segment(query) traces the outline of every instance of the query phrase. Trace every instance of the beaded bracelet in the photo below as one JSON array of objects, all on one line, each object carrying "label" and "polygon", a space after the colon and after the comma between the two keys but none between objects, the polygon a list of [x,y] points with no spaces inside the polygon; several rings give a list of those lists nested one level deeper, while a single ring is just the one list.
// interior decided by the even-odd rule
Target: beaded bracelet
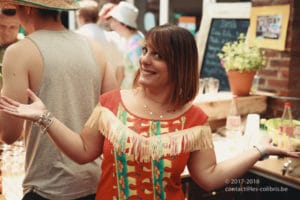
[{"label": "beaded bracelet", "polygon": [[36,122],[34,122],[34,124],[39,126],[41,129],[43,134],[45,134],[50,126],[53,124],[54,120],[54,116],[47,110],[45,112],[41,114]]},{"label": "beaded bracelet", "polygon": [[253,148],[257,149],[261,156],[259,160],[260,161],[267,159],[269,156],[265,151],[265,149],[257,146],[255,145],[254,144]]}]

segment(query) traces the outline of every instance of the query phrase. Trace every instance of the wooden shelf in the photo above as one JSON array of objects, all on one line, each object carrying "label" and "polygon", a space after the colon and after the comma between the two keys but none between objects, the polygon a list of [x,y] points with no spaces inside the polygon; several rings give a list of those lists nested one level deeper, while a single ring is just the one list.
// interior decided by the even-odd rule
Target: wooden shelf
[{"label": "wooden shelf", "polygon": [[[206,113],[209,117],[209,121],[214,120],[218,120],[225,119],[229,111],[230,105],[232,98],[232,96],[230,92],[219,92],[221,93],[211,94],[207,95],[207,94],[202,95],[198,95],[194,102],[194,104],[202,108]],[[253,95],[249,95],[251,96],[237,97],[237,106],[240,114],[242,115],[246,115],[250,113],[254,113],[261,114],[267,111],[267,96]]]}]

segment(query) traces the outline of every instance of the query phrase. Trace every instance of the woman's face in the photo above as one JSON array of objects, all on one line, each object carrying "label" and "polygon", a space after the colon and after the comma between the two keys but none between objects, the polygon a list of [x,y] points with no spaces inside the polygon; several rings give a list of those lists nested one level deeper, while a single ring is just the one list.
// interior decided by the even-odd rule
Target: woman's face
[{"label": "woman's face", "polygon": [[112,17],[111,16],[109,23],[110,21],[110,28],[114,31],[118,32],[120,26],[121,26],[120,22]]},{"label": "woman's face", "polygon": [[171,82],[169,81],[168,74],[168,67],[166,61],[162,59],[159,53],[145,45],[143,48],[142,54],[139,61],[140,63],[140,76],[138,82],[141,85],[146,88],[150,89],[154,89],[161,90],[162,88],[165,90],[171,87]]}]

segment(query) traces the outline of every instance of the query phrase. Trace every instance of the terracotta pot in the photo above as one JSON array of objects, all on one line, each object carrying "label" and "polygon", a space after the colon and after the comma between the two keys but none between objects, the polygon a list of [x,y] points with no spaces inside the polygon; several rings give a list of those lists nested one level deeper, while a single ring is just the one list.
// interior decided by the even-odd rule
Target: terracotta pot
[{"label": "terracotta pot", "polygon": [[245,72],[233,71],[227,71],[227,75],[230,87],[232,94],[239,96],[248,96],[251,88],[253,79],[256,73],[256,71]]}]

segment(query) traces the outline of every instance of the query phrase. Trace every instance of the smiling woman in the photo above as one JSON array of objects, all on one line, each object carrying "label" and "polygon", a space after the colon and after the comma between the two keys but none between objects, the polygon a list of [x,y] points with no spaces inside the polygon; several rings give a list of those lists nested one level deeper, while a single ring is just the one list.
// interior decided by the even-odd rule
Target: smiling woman
[{"label": "smiling woman", "polygon": [[198,185],[209,191],[216,189],[228,183],[228,179],[239,177],[251,168],[265,153],[275,155],[283,154],[289,156],[300,157],[297,153],[287,152],[273,146],[266,144],[250,148],[234,158],[217,163],[212,138],[210,127],[206,124],[208,117],[200,107],[193,105],[192,101],[198,92],[199,76],[198,72],[198,54],[194,36],[187,30],[171,24],[166,24],[157,26],[148,31],[145,37],[145,45],[143,53],[140,59],[140,67],[135,79],[135,87],[127,90],[116,90],[107,92],[100,96],[99,101],[82,130],[80,135],[70,129],[49,113],[45,105],[32,91],[28,90],[32,104],[22,104],[4,96],[1,97],[0,108],[8,114],[38,122],[47,131],[48,135],[58,148],[75,161],[81,164],[87,163],[103,154],[101,167],[102,173],[96,196],[96,200],[105,199],[175,199],[184,200],[181,182],[181,175],[187,166],[190,174]]}]

